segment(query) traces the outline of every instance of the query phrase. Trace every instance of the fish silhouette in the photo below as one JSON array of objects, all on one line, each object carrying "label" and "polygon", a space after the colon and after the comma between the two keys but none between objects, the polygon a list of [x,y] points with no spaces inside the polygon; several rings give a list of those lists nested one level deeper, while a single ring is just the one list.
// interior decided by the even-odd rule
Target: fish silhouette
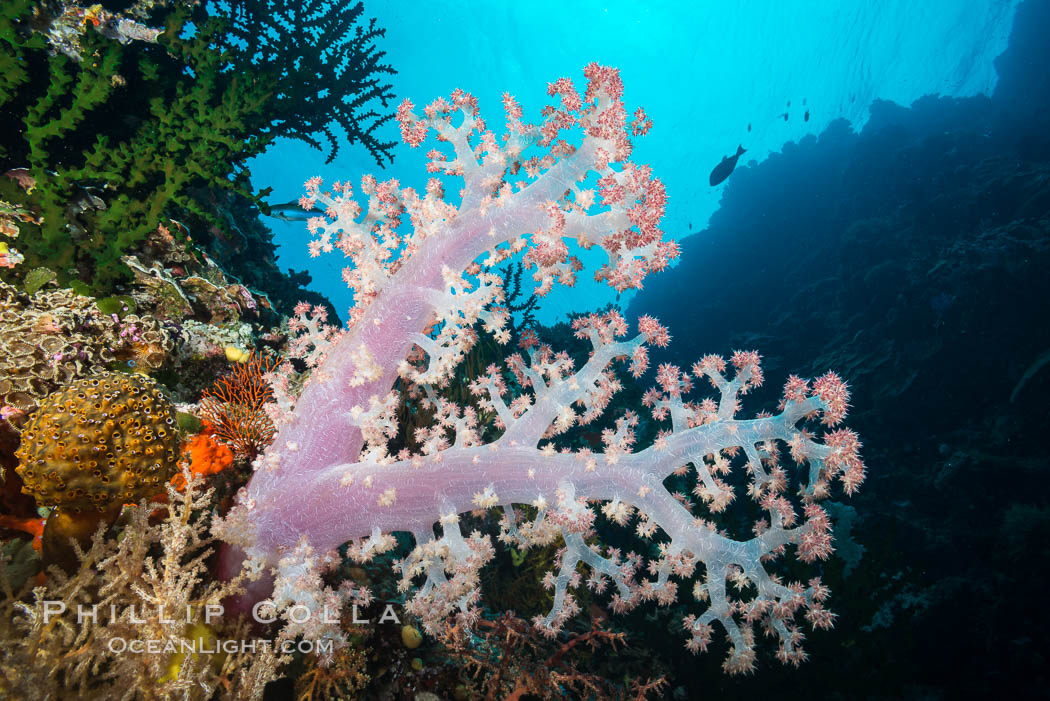
[{"label": "fish silhouette", "polygon": [[726,180],[735,168],[739,157],[747,151],[740,144],[735,155],[724,157],[718,165],[714,168],[710,174],[709,181],[711,186],[715,186]]},{"label": "fish silhouette", "polygon": [[290,222],[300,222],[307,221],[314,216],[318,216],[318,213],[302,208],[297,201],[293,201],[269,206],[268,216]]}]

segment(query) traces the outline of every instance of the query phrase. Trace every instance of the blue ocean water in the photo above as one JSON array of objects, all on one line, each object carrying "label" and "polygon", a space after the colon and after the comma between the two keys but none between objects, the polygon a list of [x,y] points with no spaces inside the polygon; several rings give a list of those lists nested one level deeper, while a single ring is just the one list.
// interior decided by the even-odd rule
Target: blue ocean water
[{"label": "blue ocean water", "polygon": [[[478,97],[482,115],[495,125],[504,119],[500,96],[508,91],[521,101],[527,119],[547,104],[546,84],[566,75],[582,85],[582,67],[592,60],[621,69],[628,108],[643,106],[655,124],[648,137],[636,140],[634,161],[651,164],[668,189],[669,205],[663,228],[679,241],[702,229],[718,205],[724,186],[711,188],[706,177],[715,164],[742,144],[748,150],[739,163],[761,162],[784,145],[821,132],[836,119],[846,119],[854,129],[863,128],[875,99],[907,106],[926,94],[960,98],[993,92],[998,78],[992,61],[1006,48],[1017,0],[777,3],[773,2],[542,2],[524,3],[468,2],[379,2],[366,5],[366,13],[388,31],[381,45],[398,74],[390,79],[398,101],[408,97],[419,107],[460,87]],[[421,189],[426,181],[424,151],[398,144],[394,163],[380,172],[364,150],[344,148],[334,162],[325,166],[324,155],[299,142],[285,141],[272,148],[250,165],[256,187],[274,187],[271,203],[297,200],[307,177],[356,181],[367,172]],[[308,258],[304,225],[273,221],[281,268],[310,269],[316,290],[328,295],[342,315],[352,300],[340,277],[342,262],[336,257]],[[542,304],[537,318],[546,324],[562,319],[566,311],[600,307],[614,298],[609,288],[584,278],[574,290],[555,290]],[[382,135],[388,140],[399,140],[395,122]],[[584,263],[600,262],[603,254],[595,251]]]}]

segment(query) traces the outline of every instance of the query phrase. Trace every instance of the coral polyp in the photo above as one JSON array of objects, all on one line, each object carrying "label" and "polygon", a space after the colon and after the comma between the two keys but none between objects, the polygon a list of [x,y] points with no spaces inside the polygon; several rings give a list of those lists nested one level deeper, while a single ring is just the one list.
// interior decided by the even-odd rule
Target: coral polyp
[{"label": "coral polyp", "polygon": [[26,483],[24,489],[42,505],[57,507],[77,513],[86,510],[103,511],[124,503],[136,502],[162,492],[165,484],[174,474],[178,456],[174,406],[160,391],[152,379],[138,374],[110,373],[78,380],[48,396],[29,420],[16,455],[19,461],[17,471]]}]

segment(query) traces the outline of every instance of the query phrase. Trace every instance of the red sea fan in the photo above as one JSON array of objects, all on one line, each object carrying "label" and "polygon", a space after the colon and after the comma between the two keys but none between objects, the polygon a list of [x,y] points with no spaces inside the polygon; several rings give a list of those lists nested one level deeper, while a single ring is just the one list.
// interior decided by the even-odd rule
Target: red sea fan
[{"label": "red sea fan", "polygon": [[271,442],[276,429],[263,407],[274,399],[272,387],[266,376],[278,366],[278,358],[252,351],[247,362],[236,364],[231,372],[215,381],[210,389],[205,391],[200,402],[200,417],[209,427],[214,436],[230,446],[238,456],[253,458]]}]

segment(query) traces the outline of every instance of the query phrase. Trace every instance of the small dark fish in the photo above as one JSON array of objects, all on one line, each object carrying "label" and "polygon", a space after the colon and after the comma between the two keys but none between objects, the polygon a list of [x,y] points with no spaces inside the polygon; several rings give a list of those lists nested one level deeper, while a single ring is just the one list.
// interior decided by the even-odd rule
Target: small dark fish
[{"label": "small dark fish", "polygon": [[804,115],[804,121],[808,122],[810,117],[810,112],[807,110]]},{"label": "small dark fish", "polygon": [[273,218],[289,222],[307,222],[311,217],[304,214],[288,214],[277,212],[270,215]]},{"label": "small dark fish", "polygon": [[785,112],[782,116],[784,121],[787,122],[789,118],[789,113]]},{"label": "small dark fish", "polygon": [[747,127],[747,131],[750,133],[752,129],[752,125],[750,122]]},{"label": "small dark fish", "polygon": [[791,102],[792,101],[788,100],[786,105],[789,109],[791,105]]},{"label": "small dark fish", "polygon": [[807,99],[805,98],[803,98],[802,106],[806,106],[807,102]]},{"label": "small dark fish", "polygon": [[98,188],[78,187],[78,191],[67,204],[67,208],[72,214],[76,215],[89,210],[105,210],[107,207],[105,202],[98,196],[94,193],[99,192]]},{"label": "small dark fish", "polygon": [[726,180],[735,168],[739,157],[747,151],[739,144],[737,153],[732,156],[725,156],[722,160],[712,171],[709,178],[710,185],[715,186]]}]

